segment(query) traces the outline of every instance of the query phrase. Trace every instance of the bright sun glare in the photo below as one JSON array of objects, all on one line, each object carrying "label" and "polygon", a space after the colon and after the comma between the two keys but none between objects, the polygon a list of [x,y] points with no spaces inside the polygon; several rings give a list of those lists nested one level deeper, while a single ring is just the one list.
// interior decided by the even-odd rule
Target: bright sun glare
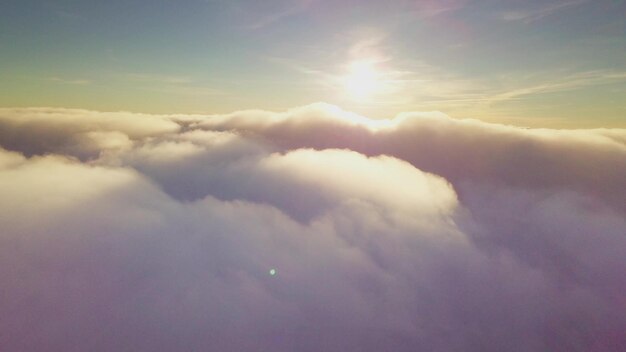
[{"label": "bright sun glare", "polygon": [[372,96],[380,90],[382,85],[381,78],[381,73],[375,68],[375,61],[367,60],[366,60],[352,62],[349,66],[348,73],[345,77],[345,88],[348,94],[355,99],[364,99]]}]

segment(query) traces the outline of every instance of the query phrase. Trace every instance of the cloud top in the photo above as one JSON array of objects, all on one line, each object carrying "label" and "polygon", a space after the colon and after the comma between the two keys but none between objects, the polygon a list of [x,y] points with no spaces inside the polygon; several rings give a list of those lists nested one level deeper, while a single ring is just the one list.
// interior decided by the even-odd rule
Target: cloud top
[{"label": "cloud top", "polygon": [[438,113],[404,113],[392,120],[371,120],[323,103],[280,112],[244,111],[218,116],[161,116],[62,109],[0,109],[0,283],[3,298],[0,302],[0,345],[9,350],[47,351],[52,350],[134,350],[415,351],[576,351],[620,351],[626,328],[626,205],[626,130],[532,130],[468,120],[457,120]]}]

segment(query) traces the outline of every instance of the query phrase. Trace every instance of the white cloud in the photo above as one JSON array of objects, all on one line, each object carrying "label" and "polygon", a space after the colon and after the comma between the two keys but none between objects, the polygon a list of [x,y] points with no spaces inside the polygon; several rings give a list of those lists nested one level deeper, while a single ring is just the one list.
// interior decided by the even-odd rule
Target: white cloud
[{"label": "white cloud", "polygon": [[157,116],[58,109],[0,109],[0,147],[0,184],[0,331],[0,345],[10,350],[143,350],[404,351],[458,351],[615,350],[624,337],[626,322],[622,296],[626,286],[626,216],[624,182],[626,178],[626,130],[531,130],[451,118],[439,113],[407,113],[387,121],[374,121],[322,103],[281,113],[245,111],[219,116]]},{"label": "white cloud", "polygon": [[549,2],[538,7],[530,9],[523,9],[505,12],[500,14],[500,19],[507,21],[521,21],[528,24],[536,21],[568,8],[581,5],[589,1],[587,0],[569,0],[565,1]]}]

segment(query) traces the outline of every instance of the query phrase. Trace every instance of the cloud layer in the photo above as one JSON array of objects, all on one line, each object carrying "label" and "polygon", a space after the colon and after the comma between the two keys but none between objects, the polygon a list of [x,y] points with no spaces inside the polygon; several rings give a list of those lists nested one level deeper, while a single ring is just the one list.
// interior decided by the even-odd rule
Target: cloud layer
[{"label": "cloud layer", "polygon": [[161,351],[184,350],[235,351],[626,351],[626,130],[532,130],[451,118],[438,113],[407,113],[390,120],[371,120],[323,103],[282,112],[244,111],[218,116],[159,116],[60,109],[0,109],[0,347],[12,351]]}]

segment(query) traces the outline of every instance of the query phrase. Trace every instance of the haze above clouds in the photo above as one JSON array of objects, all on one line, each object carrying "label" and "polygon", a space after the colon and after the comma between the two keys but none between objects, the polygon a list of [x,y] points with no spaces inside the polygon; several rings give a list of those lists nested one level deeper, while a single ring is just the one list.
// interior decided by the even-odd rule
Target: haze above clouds
[{"label": "haze above clouds", "polygon": [[7,351],[171,351],[176,350],[257,351],[626,351],[626,129],[563,130],[527,129],[452,118],[440,113],[404,113],[391,120],[372,120],[321,102],[279,113],[251,110],[222,115],[152,115],[49,108],[0,109],[0,346]]}]

